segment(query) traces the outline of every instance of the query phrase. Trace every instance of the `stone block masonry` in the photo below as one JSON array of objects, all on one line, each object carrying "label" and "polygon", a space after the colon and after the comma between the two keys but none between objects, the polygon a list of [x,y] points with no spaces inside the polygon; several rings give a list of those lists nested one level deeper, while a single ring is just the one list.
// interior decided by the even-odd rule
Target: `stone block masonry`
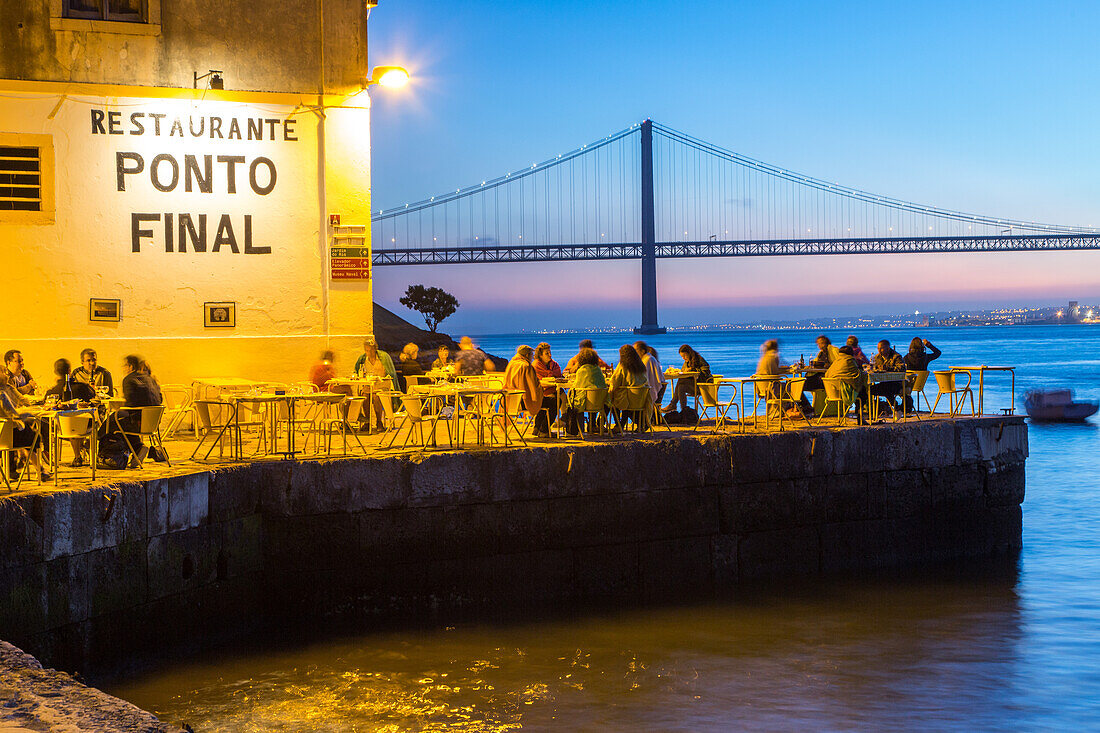
[{"label": "stone block masonry", "polygon": [[249,464],[143,482],[131,480],[106,487],[20,495],[0,502],[0,635],[55,667],[86,672],[114,668],[134,656],[240,632],[263,620],[321,620],[332,615],[419,620],[441,613],[516,605],[565,607],[590,601],[639,601],[704,595],[758,579],[872,569],[1014,553],[1020,546],[1028,429],[1020,417],[920,421],[845,430],[814,429],[766,435],[671,436],[514,449]]}]

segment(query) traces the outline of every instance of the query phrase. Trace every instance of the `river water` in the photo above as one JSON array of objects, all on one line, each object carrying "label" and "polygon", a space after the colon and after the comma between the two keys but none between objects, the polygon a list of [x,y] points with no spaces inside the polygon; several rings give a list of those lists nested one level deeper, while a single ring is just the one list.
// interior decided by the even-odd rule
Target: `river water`
[{"label": "river water", "polygon": [[[617,730],[642,731],[809,730],[1100,730],[1100,432],[1094,422],[1081,425],[1031,425],[1024,516],[1024,547],[1018,561],[863,579],[828,579],[742,589],[728,599],[670,607],[591,611],[533,619],[469,623],[447,627],[327,636],[207,655],[109,687],[109,691],[197,731],[390,731]],[[1100,326],[921,329],[945,354],[935,365],[1017,365],[1016,399],[1033,387],[1072,386],[1080,398],[1100,398]],[[650,337],[666,365],[673,364],[679,344],[689,342],[708,359],[715,374],[751,374],[764,332],[710,332]],[[486,350],[507,357],[518,343],[550,342],[561,364],[575,351],[578,335],[481,337]],[[812,332],[779,333],[783,357],[814,356]],[[994,374],[986,391],[987,413],[1009,402],[1008,378]],[[868,354],[882,336],[904,345],[917,332],[865,330],[857,335]],[[619,335],[592,338],[607,361],[630,336]]]}]

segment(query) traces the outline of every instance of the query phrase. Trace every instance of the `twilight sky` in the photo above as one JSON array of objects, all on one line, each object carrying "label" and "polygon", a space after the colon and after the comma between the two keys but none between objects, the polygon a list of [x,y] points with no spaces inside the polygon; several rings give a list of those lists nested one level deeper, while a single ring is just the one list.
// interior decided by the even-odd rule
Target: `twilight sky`
[{"label": "twilight sky", "polygon": [[[408,66],[415,80],[407,91],[373,90],[373,209],[388,208],[491,178],[578,147],[647,117],[750,157],[871,192],[967,212],[1072,225],[1100,225],[1100,142],[1094,77],[1100,61],[1095,33],[1100,24],[1100,3],[934,2],[915,3],[591,2],[383,0],[370,16],[371,65],[396,63]],[[1100,252],[710,259],[657,261],[661,325],[863,313],[883,313],[1003,304],[1046,305],[1071,299],[1100,302]],[[415,322],[419,318],[396,302],[411,282],[440,286],[456,294],[463,307],[441,327],[452,333],[638,324],[640,265],[631,262],[376,268],[375,300]]]}]

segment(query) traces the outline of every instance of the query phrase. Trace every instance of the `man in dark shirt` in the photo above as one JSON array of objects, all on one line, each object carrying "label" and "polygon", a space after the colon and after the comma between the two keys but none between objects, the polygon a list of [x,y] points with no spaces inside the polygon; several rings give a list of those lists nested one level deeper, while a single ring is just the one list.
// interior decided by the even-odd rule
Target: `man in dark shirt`
[{"label": "man in dark shirt", "polygon": [[[141,410],[125,409],[162,405],[162,398],[159,386],[152,375],[140,369],[141,359],[135,355],[129,355],[124,358],[123,369],[122,393],[125,400],[125,407],[119,410],[104,425],[130,433],[137,433],[141,426]],[[130,467],[140,467],[141,462],[148,456],[149,448],[143,444],[140,437],[127,435],[129,443],[137,453],[131,459]]]},{"label": "man in dark shirt", "polygon": [[114,396],[113,379],[110,372],[97,364],[97,352],[90,348],[85,348],[81,353],[81,359],[83,366],[72,372],[73,381],[81,382],[88,384],[94,389],[105,385],[108,391],[108,396]]},{"label": "man in dark shirt", "polygon": [[455,376],[473,376],[480,375],[487,371],[493,371],[493,363],[484,352],[477,348],[469,337],[463,337],[460,341],[460,351],[455,357]]},{"label": "man in dark shirt", "polygon": [[[887,372],[902,373],[906,371],[905,363],[901,356],[892,347],[889,341],[884,339],[878,342],[876,355],[873,364],[873,372]],[[893,401],[901,394],[903,382],[899,381],[885,381],[872,384],[870,391],[873,396],[885,397],[889,401],[891,409],[897,409]]]}]

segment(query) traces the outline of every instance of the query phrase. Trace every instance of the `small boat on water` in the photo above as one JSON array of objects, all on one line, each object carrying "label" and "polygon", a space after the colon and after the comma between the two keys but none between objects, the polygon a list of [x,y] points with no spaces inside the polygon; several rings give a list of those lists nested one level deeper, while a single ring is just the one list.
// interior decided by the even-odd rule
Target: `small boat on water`
[{"label": "small boat on water", "polygon": [[1036,390],[1027,393],[1024,398],[1024,404],[1030,419],[1037,421],[1054,421],[1067,422],[1082,421],[1094,414],[1100,409],[1100,404],[1094,401],[1090,402],[1074,401],[1072,390]]}]

